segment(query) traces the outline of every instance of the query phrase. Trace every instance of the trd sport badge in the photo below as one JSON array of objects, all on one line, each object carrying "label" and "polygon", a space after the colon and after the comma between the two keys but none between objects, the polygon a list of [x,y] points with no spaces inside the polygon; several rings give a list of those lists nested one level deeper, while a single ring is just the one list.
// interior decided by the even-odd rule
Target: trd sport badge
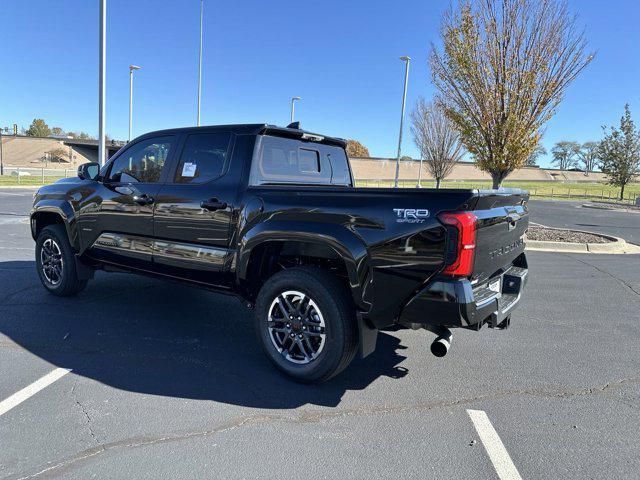
[{"label": "trd sport badge", "polygon": [[429,211],[426,209],[393,209],[397,217],[396,220],[397,223],[424,223],[429,216]]}]

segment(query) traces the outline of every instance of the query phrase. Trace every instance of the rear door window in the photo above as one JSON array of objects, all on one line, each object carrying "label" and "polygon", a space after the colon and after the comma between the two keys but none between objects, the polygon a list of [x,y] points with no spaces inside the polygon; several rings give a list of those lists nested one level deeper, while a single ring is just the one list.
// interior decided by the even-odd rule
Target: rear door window
[{"label": "rear door window", "polygon": [[[350,185],[350,176],[346,156],[342,148],[285,138],[265,135],[259,137],[254,154],[250,177],[250,185],[279,184],[308,184],[327,185],[331,184]],[[334,170],[332,155],[338,164],[342,158],[343,166]]]},{"label": "rear door window", "polygon": [[203,183],[215,179],[222,175],[227,159],[230,144],[231,134],[227,133],[201,133],[199,134],[193,134],[188,136],[180,156],[174,178],[174,183]]}]

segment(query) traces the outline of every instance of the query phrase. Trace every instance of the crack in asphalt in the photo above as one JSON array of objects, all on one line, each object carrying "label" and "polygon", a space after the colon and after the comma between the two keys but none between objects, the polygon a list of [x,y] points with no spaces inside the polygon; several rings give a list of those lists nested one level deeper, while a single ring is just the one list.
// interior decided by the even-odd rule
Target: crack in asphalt
[{"label": "crack in asphalt", "polygon": [[421,402],[411,405],[383,405],[342,409],[327,411],[309,410],[295,416],[264,414],[236,417],[216,427],[182,433],[134,437],[107,443],[101,443],[97,446],[82,451],[62,461],[29,475],[19,477],[11,476],[6,479],[24,480],[51,475],[59,475],[86,460],[112,450],[137,448],[217,435],[250,425],[263,425],[275,422],[281,422],[293,424],[316,423],[337,418],[362,415],[377,415],[425,411],[440,408],[447,408],[474,403],[479,401],[494,400],[514,396],[529,395],[563,399],[578,396],[603,394],[610,390],[630,384],[640,383],[640,377],[631,377],[608,382],[606,384],[593,387],[563,388],[541,388],[508,390],[453,400],[447,400],[432,402]]},{"label": "crack in asphalt", "polygon": [[566,256],[577,261],[578,262],[591,267],[600,272],[616,280],[623,285],[628,288],[631,292],[640,297],[640,292],[638,291],[632,286],[624,280],[605,270],[595,265],[576,257],[567,254],[563,254]]},{"label": "crack in asphalt", "polygon": [[86,420],[86,424],[90,434],[95,443],[100,446],[101,444],[96,435],[92,427],[92,420],[88,412],[78,398],[76,394],[76,388],[78,384],[79,379],[77,379],[73,386],[71,390],[71,394],[75,402],[80,408]]},{"label": "crack in asphalt", "polygon": [[77,463],[101,454],[107,451],[119,448],[134,448],[165,443],[188,439],[208,436],[223,433],[241,427],[246,423],[255,420],[257,416],[250,417],[241,417],[227,422],[216,428],[205,430],[172,435],[165,435],[154,437],[137,437],[104,444],[80,452],[74,456],[30,475],[19,477],[13,477],[19,480],[25,480],[38,477],[47,476],[51,474],[59,475],[63,472],[71,468]]}]

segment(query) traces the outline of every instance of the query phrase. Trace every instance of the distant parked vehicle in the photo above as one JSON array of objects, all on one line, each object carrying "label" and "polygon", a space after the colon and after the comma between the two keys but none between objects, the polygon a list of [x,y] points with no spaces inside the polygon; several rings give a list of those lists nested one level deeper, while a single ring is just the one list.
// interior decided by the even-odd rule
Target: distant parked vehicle
[{"label": "distant parked vehicle", "polygon": [[23,177],[32,176],[30,175],[32,174],[27,171],[17,170],[15,170],[11,172],[11,176],[16,177]]},{"label": "distant parked vehicle", "polygon": [[[77,178],[64,179],[38,190],[30,218],[33,237],[36,241],[36,266],[43,286],[55,295],[71,295],[83,289],[95,269],[132,272],[183,281],[239,296],[255,313],[254,329],[266,355],[277,368],[300,382],[323,382],[343,370],[357,354],[364,357],[374,350],[379,328],[424,328],[438,335],[430,348],[437,357],[446,355],[451,341],[450,327],[478,330],[484,325],[505,329],[520,298],[528,275],[523,236],[529,223],[527,192],[516,190],[354,188],[344,140],[307,132],[294,125],[284,128],[261,124],[174,129],[146,134],[123,147],[101,170],[96,163],[81,165]],[[469,357],[468,362],[482,362],[482,358]]]}]

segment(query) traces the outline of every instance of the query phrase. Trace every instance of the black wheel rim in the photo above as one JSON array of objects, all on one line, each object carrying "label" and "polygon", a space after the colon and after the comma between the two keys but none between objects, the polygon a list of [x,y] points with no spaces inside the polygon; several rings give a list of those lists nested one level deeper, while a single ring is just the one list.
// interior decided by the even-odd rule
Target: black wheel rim
[{"label": "black wheel rim", "polygon": [[51,238],[47,238],[43,243],[40,252],[40,261],[43,274],[47,282],[53,286],[55,286],[61,283],[64,265],[62,257],[62,253],[60,248],[56,241]]},{"label": "black wheel rim", "polygon": [[288,290],[277,296],[271,304],[268,314],[268,331],[271,342],[283,358],[292,363],[299,364],[307,364],[316,359],[324,349],[326,338],[326,328],[323,316],[318,306],[312,298],[300,291]]}]

